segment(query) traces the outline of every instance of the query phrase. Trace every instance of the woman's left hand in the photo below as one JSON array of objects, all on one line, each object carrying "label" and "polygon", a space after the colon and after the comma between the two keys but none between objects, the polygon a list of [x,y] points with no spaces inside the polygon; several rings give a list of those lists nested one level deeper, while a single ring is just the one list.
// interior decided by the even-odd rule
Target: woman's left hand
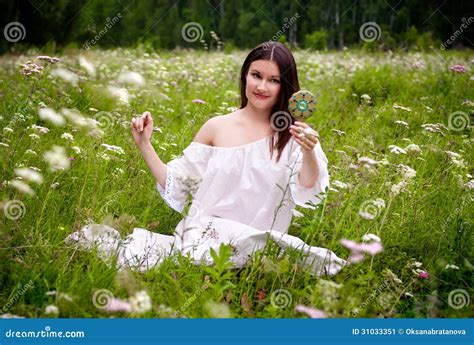
[{"label": "woman's left hand", "polygon": [[299,121],[295,121],[294,125],[290,125],[290,133],[294,137],[296,142],[300,145],[303,151],[309,152],[313,151],[314,147],[319,141],[318,137],[318,133],[314,130],[307,124]]}]

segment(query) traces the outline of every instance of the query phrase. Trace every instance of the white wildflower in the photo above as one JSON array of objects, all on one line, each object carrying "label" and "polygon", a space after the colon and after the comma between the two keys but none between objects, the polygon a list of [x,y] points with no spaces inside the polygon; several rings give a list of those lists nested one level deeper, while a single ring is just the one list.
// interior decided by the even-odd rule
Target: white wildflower
[{"label": "white wildflower", "polygon": [[82,116],[80,112],[75,109],[73,109],[63,108],[62,110],[61,108],[61,113],[70,121],[75,125],[81,127],[87,127],[94,128],[95,126],[95,120]]},{"label": "white wildflower", "polygon": [[120,88],[113,86],[109,86],[108,89],[109,93],[112,97],[117,99],[125,104],[129,104],[129,100],[130,96],[126,88]]},{"label": "white wildflower", "polygon": [[439,133],[443,135],[444,137],[444,134],[441,129],[444,127],[446,129],[444,125],[440,124],[436,123],[438,124],[422,124],[421,126],[424,130],[435,133]]},{"label": "white wildflower", "polygon": [[14,132],[12,128],[6,127],[4,127],[3,130],[4,133],[12,133]]},{"label": "white wildflower", "polygon": [[79,155],[81,154],[81,150],[80,147],[76,146],[72,146],[71,148],[75,153]]},{"label": "white wildflower", "polygon": [[53,305],[50,305],[46,306],[45,310],[45,314],[52,314],[56,315],[59,314],[59,310],[57,306]]},{"label": "white wildflower", "polygon": [[42,134],[48,133],[49,131],[49,129],[45,127],[36,125],[32,125],[31,128]]},{"label": "white wildflower", "polygon": [[51,171],[62,170],[60,169],[65,170],[69,169],[70,165],[70,162],[67,156],[64,148],[59,146],[54,145],[52,149],[52,150],[45,152],[43,156],[45,161],[49,163]]},{"label": "white wildflower", "polygon": [[62,134],[61,137],[61,138],[72,141],[74,140],[74,138],[72,134],[66,132]]},{"label": "white wildflower", "polygon": [[416,144],[412,143],[405,147],[405,151],[409,154],[411,154],[415,156],[423,154],[422,153],[422,151],[420,147]]},{"label": "white wildflower", "polygon": [[420,262],[416,261],[412,263],[413,266],[417,268],[419,268],[423,266],[424,265]]},{"label": "white wildflower", "polygon": [[122,71],[119,76],[118,78],[118,82],[121,83],[134,85],[139,86],[141,86],[145,84],[145,80],[144,80],[143,76],[136,72],[130,71]]},{"label": "white wildflower", "polygon": [[464,184],[464,188],[467,190],[471,190],[474,189],[474,179],[471,179],[471,180]]},{"label": "white wildflower", "polygon": [[15,170],[15,174],[20,177],[27,180],[35,183],[40,184],[43,182],[43,177],[41,174],[30,168],[18,168],[16,169]]},{"label": "white wildflower", "polygon": [[33,189],[26,183],[18,179],[16,179],[9,181],[9,185],[17,189],[19,192],[30,195],[34,195],[35,193]]},{"label": "white wildflower", "polygon": [[402,106],[395,104],[394,103],[393,108],[396,109],[403,110],[409,112],[410,112],[412,111],[413,110],[407,107]]},{"label": "white wildflower", "polygon": [[416,170],[415,170],[408,166],[403,164],[398,164],[398,168],[401,173],[404,180],[408,180],[413,178],[416,177]]},{"label": "white wildflower", "polygon": [[448,269],[459,270],[459,267],[455,265],[451,264],[447,264],[445,268],[446,270]]},{"label": "white wildflower", "polygon": [[132,310],[132,312],[139,313],[139,314],[144,313],[152,309],[152,306],[151,299],[146,291],[143,290],[138,292],[134,295],[129,298],[129,302],[131,306]]},{"label": "white wildflower", "polygon": [[378,161],[372,159],[368,157],[361,157],[358,159],[358,163],[361,163],[366,165],[373,166],[378,164]]},{"label": "white wildflower", "polygon": [[398,155],[399,154],[405,154],[407,153],[404,149],[399,147],[395,145],[389,145],[389,149],[391,153],[394,153]]},{"label": "white wildflower", "polygon": [[102,152],[98,152],[100,153],[97,153],[97,157],[102,159],[106,161],[109,161],[110,160],[110,156],[107,154]]},{"label": "white wildflower", "polygon": [[372,241],[381,242],[381,241],[380,237],[374,234],[368,233],[370,234],[367,234],[363,235],[362,240],[366,242]]},{"label": "white wildflower", "polygon": [[384,199],[378,198],[374,200],[373,203],[376,206],[380,209],[381,209],[385,208],[386,204],[385,206],[385,201],[383,200]]},{"label": "white wildflower", "polygon": [[85,57],[81,56],[80,55],[78,59],[79,63],[79,64],[90,76],[95,77],[96,73],[96,70],[93,64],[90,63]]},{"label": "white wildflower", "polygon": [[408,186],[408,182],[404,181],[402,181],[396,184],[392,185],[391,189],[391,193],[394,195],[398,195],[399,193],[403,192],[406,186]]},{"label": "white wildflower", "polygon": [[101,146],[102,146],[108,151],[114,152],[118,154],[123,155],[125,154],[125,152],[122,148],[118,146],[105,144],[101,144]]},{"label": "white wildflower", "polygon": [[346,132],[338,130],[339,129],[332,129],[331,131],[335,132],[337,135],[341,136],[346,134]]},{"label": "white wildflower", "polygon": [[1,142],[0,141],[0,146],[3,146],[8,148],[10,146],[8,144]]},{"label": "white wildflower", "polygon": [[409,126],[407,122],[401,120],[397,120],[393,122],[396,124],[402,125],[408,128]]},{"label": "white wildflower", "polygon": [[65,121],[62,115],[57,113],[53,109],[49,108],[40,108],[39,111],[39,117],[43,120],[48,121],[54,124],[55,125],[60,126],[64,125]]},{"label": "white wildflower", "polygon": [[228,318],[232,317],[232,315],[230,309],[228,305],[224,303],[218,303],[211,300],[209,300],[204,306],[205,308],[209,313],[211,317],[216,318]]},{"label": "white wildflower", "polygon": [[342,182],[338,180],[336,180],[331,184],[335,187],[341,189],[348,189],[349,187],[350,186],[346,183]]},{"label": "white wildflower", "polygon": [[51,72],[51,76],[58,77],[74,86],[78,86],[78,76],[74,73],[64,68],[56,68]]}]

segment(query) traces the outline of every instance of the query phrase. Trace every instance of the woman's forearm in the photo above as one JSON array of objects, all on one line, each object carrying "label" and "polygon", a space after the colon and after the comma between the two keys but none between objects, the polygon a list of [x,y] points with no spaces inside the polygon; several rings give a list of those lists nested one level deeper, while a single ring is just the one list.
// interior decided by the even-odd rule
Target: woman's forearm
[{"label": "woman's forearm", "polygon": [[165,189],[165,183],[166,179],[167,169],[166,165],[161,161],[151,143],[147,143],[138,147],[144,159],[156,181]]},{"label": "woman's forearm", "polygon": [[303,151],[303,158],[301,170],[298,176],[300,185],[306,188],[313,188],[317,182],[319,178],[320,170],[319,172],[319,167],[316,156],[314,151],[307,152]]}]

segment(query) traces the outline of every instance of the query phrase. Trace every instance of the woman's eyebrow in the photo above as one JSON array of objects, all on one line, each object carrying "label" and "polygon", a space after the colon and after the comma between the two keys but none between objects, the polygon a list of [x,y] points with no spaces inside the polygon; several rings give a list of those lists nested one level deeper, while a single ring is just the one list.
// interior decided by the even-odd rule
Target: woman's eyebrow
[{"label": "woman's eyebrow", "polygon": [[[251,72],[255,72],[259,74],[261,74],[261,72],[257,70],[253,69],[252,68]],[[280,77],[279,75],[273,75],[271,77],[281,78]]]}]

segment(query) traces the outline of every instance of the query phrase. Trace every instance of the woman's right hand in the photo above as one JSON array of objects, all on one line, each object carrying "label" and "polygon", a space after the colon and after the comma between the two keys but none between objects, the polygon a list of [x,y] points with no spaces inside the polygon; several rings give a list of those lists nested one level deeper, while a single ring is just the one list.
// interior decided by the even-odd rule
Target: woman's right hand
[{"label": "woman's right hand", "polygon": [[140,147],[146,144],[150,143],[151,136],[153,131],[153,120],[150,112],[146,111],[140,117],[136,117],[132,119],[132,132],[134,140],[137,146]]}]

